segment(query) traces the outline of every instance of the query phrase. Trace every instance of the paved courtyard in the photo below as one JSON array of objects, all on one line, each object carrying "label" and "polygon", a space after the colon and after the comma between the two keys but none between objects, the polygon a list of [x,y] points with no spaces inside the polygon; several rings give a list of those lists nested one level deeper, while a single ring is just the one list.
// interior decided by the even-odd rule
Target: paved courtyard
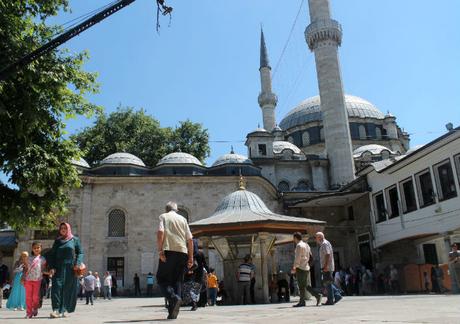
[{"label": "paved courtyard", "polygon": [[[240,306],[219,306],[202,308],[195,312],[191,312],[189,307],[182,308],[178,318],[174,323],[230,323],[234,324],[249,323],[277,324],[282,323],[338,323],[342,324],[353,323],[425,323],[460,324],[460,296],[415,295],[413,296],[392,296],[350,297],[344,298],[338,305],[316,307],[312,304],[300,309],[292,308],[292,303]],[[66,318],[50,320],[47,316],[50,312],[50,300],[46,301],[37,318],[31,321],[44,323],[57,322],[77,324],[98,323],[108,324],[113,323],[141,323],[172,322],[166,319],[167,313],[163,306],[163,298],[121,298],[110,301],[97,300],[94,306],[87,306],[80,303],[77,307],[77,311]],[[24,312],[12,311],[1,308],[0,313],[0,323],[30,323],[31,320],[24,319]]]}]

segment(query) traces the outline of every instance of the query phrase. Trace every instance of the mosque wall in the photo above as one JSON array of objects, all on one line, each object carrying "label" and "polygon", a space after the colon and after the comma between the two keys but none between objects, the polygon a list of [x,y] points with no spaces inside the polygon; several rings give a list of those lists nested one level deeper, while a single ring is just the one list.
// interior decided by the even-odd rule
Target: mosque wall
[{"label": "mosque wall", "polygon": [[[157,267],[156,233],[158,225],[158,216],[163,213],[166,202],[171,201],[176,201],[181,209],[187,211],[189,222],[196,221],[210,216],[224,197],[237,189],[238,177],[221,177],[194,176],[192,177],[145,177],[91,178],[85,179],[84,186],[72,194],[69,222],[73,225],[75,233],[81,238],[85,253],[85,262],[90,270],[102,272],[113,267],[117,267],[119,288],[132,289],[133,284],[132,279],[137,272],[141,279],[141,287],[145,286],[147,272],[154,273]],[[265,180],[259,177],[248,177],[247,190],[255,192],[273,212],[280,212],[282,208],[277,199],[276,192],[272,186]],[[109,237],[109,214],[116,209],[122,211],[125,216],[124,237]],[[116,266],[114,262],[120,264]]]}]

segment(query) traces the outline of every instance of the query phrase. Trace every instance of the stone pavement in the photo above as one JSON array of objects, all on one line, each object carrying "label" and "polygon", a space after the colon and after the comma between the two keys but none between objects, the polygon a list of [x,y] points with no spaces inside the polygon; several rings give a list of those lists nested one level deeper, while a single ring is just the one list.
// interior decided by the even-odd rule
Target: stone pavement
[{"label": "stone pavement", "polygon": [[99,323],[104,324],[122,324],[139,323],[144,324],[162,322],[187,323],[216,323],[220,324],[229,323],[234,324],[253,323],[270,324],[291,323],[337,323],[341,324],[358,323],[427,323],[460,324],[460,295],[408,295],[401,296],[345,297],[341,302],[334,306],[327,306],[315,307],[312,303],[303,308],[292,308],[293,303],[239,306],[220,306],[201,308],[195,312],[191,312],[189,307],[182,308],[178,319],[174,321],[166,320],[167,313],[163,306],[163,298],[121,298],[110,301],[97,300],[94,306],[79,304],[76,312],[66,318],[58,319],[49,319],[50,307],[50,301],[47,299],[37,318],[30,320],[24,318],[25,312],[9,311],[4,308],[0,309],[0,324],[17,323],[49,323],[53,322],[79,324]]}]

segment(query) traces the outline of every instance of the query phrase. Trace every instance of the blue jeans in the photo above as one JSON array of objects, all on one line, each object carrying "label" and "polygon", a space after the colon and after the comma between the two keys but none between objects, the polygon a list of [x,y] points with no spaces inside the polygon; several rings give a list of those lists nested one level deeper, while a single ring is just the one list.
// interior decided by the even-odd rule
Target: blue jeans
[{"label": "blue jeans", "polygon": [[339,301],[342,297],[340,293],[340,290],[333,284],[332,279],[332,272],[322,272],[322,276],[323,284],[325,287],[327,291],[327,304],[334,304],[334,303]]},{"label": "blue jeans", "polygon": [[218,289],[216,288],[208,288],[208,292],[210,301],[210,303],[213,307],[216,304],[217,292]]},{"label": "blue jeans", "polygon": [[111,291],[111,287],[109,286],[104,286],[104,299],[108,298],[110,300],[112,298]]}]

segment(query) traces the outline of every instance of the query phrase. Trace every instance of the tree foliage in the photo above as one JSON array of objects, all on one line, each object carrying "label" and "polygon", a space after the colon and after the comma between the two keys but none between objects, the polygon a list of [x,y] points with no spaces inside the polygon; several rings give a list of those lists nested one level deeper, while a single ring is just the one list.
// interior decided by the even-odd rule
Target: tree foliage
[{"label": "tree foliage", "polygon": [[144,110],[135,111],[132,107],[120,107],[109,115],[101,114],[92,126],[86,128],[77,134],[73,138],[83,152],[88,163],[95,165],[110,154],[118,152],[125,152],[133,154],[143,160],[146,165],[153,167],[165,155],[179,150],[193,155],[202,161],[209,156],[210,151],[208,143],[209,136],[207,130],[203,129],[202,125],[188,120],[181,122],[179,126],[175,128],[166,127],[162,128],[157,120],[146,114]]},{"label": "tree foliage", "polygon": [[[16,228],[25,228],[29,226],[47,226],[53,224],[57,216],[63,215],[68,199],[69,190],[79,184],[78,175],[70,160],[79,158],[80,152],[75,143],[64,138],[65,120],[78,115],[90,115],[100,109],[86,100],[85,94],[97,92],[96,75],[82,70],[82,66],[87,57],[86,52],[71,54],[65,50],[56,50],[41,57],[29,65],[21,67],[16,73],[0,83],[0,169],[6,176],[9,181],[0,180],[0,220]],[[48,19],[63,10],[68,10],[68,0],[0,0],[0,68],[3,68],[52,39],[60,31],[59,27],[48,25]]]}]

